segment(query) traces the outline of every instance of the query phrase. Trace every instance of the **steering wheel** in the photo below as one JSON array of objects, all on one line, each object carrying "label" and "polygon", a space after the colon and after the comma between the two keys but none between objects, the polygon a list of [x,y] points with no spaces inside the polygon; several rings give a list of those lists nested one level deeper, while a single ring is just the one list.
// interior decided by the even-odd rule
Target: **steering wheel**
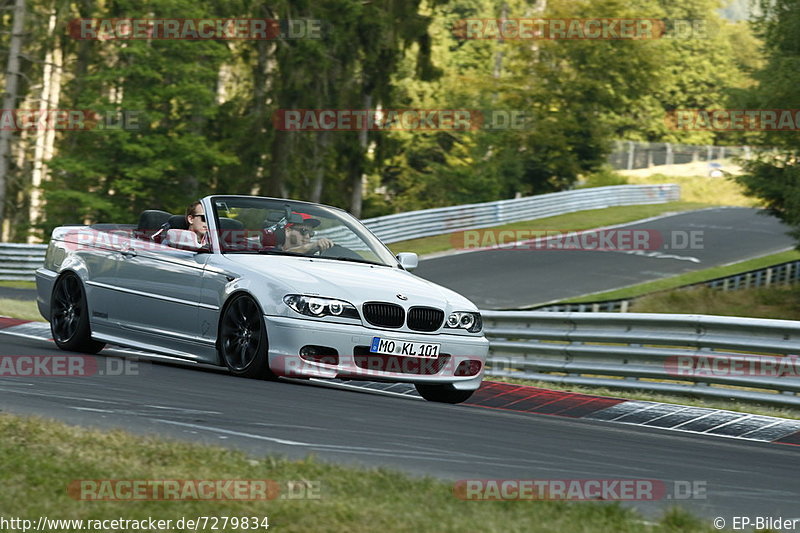
[{"label": "steering wheel", "polygon": [[343,246],[335,244],[332,247],[317,254],[321,257],[330,257],[334,258],[338,257],[356,259],[363,259],[361,256],[352,250]]}]

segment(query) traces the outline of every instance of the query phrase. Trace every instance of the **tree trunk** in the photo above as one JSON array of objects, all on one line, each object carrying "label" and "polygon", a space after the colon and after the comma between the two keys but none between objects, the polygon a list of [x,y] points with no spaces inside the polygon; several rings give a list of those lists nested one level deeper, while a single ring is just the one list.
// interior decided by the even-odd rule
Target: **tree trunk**
[{"label": "tree trunk", "polygon": [[275,130],[271,149],[270,172],[263,190],[267,196],[282,198],[285,189],[284,182],[284,178],[286,174],[286,165],[288,164],[289,138],[288,136],[290,132],[279,130]]},{"label": "tree trunk", "polygon": [[[15,109],[18,96],[19,59],[21,54],[25,14],[25,0],[15,0],[14,17],[9,49],[9,57],[6,72],[6,86],[3,98],[3,108],[6,112]],[[9,171],[10,146],[12,134],[12,130],[0,129],[0,229],[4,228],[6,196],[5,198],[7,176]],[[0,231],[0,240],[4,232]]]},{"label": "tree trunk", "polygon": [[264,162],[268,158],[266,142],[268,138],[267,133],[269,128],[266,105],[267,96],[272,90],[271,76],[275,68],[274,54],[276,46],[272,43],[264,40],[257,40],[256,45],[256,63],[253,74],[254,83],[253,92],[253,135],[252,139],[256,147],[253,151],[253,160],[249,162],[254,172],[251,194],[257,195],[261,193],[265,173]]},{"label": "tree trunk", "polygon": [[[498,49],[495,55],[495,59],[493,72],[493,76],[495,79],[499,79],[501,75],[502,70],[503,54],[504,56],[502,47],[498,47]],[[500,23],[503,25],[508,17],[508,4],[504,2],[501,8],[501,12]],[[501,35],[498,39],[498,43],[502,45],[505,42]]]},{"label": "tree trunk", "polygon": [[[357,218],[361,217],[363,194],[363,177],[365,169],[365,161],[367,156],[369,124],[365,120],[365,127],[359,131],[358,141],[359,141],[360,152],[359,157],[356,163],[352,168],[351,181],[352,189],[350,213]],[[372,106],[372,94],[367,93],[363,95],[363,100],[364,104],[363,109],[369,111]]]},{"label": "tree trunk", "polygon": [[329,131],[321,131],[316,134],[313,149],[313,181],[310,196],[310,201],[318,203],[321,201],[324,183],[324,179],[326,168],[325,163],[325,159],[329,138]]},{"label": "tree trunk", "polygon": [[[50,14],[48,26],[48,37],[54,46],[46,51],[43,73],[41,98],[39,104],[39,112],[44,113],[51,109],[58,109],[59,105],[61,85],[62,63],[63,59],[59,39],[54,39],[54,34],[57,21],[57,15],[55,9]],[[31,191],[29,215],[30,227],[34,227],[41,217],[42,201],[41,183],[47,179],[47,161],[52,157],[55,141],[55,129],[49,128],[44,130],[37,130],[34,153],[33,170],[31,174]],[[40,241],[31,234],[27,237],[29,243]]]}]

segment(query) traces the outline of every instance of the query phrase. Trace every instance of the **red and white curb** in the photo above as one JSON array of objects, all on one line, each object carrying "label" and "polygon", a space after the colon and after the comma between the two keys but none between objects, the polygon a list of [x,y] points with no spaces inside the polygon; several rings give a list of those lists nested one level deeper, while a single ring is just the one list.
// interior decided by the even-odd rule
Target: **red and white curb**
[{"label": "red and white curb", "polygon": [[[800,445],[800,420],[787,419],[723,410],[590,395],[490,381],[485,381],[469,400],[461,405],[493,409],[610,422],[695,434],[792,445]],[[389,383],[315,379],[310,381],[323,386],[411,398],[420,399],[412,385],[404,383]],[[0,334],[40,340],[51,340],[49,325],[45,323],[0,317]],[[114,350],[115,353],[128,352],[135,356],[148,355],[143,352],[136,351]],[[153,358],[164,359],[161,355]]]}]

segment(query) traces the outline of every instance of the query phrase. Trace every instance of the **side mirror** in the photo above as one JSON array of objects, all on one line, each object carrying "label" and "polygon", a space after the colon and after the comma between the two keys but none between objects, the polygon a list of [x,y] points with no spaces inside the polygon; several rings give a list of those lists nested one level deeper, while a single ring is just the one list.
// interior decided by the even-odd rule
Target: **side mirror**
[{"label": "side mirror", "polygon": [[411,252],[400,252],[396,257],[402,267],[406,270],[412,270],[418,266],[418,254]]},{"label": "side mirror", "polygon": [[166,236],[162,243],[174,248],[196,252],[202,249],[203,247],[198,241],[196,234],[190,230],[170,229],[166,232]]}]

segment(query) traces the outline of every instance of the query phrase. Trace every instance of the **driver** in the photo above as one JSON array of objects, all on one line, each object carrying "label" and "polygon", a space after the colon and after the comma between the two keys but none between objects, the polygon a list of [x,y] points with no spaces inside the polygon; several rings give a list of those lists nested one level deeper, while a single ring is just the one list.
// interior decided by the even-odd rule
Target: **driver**
[{"label": "driver", "polygon": [[[285,241],[283,245],[283,250],[289,252],[305,254],[311,254],[324,251],[335,245],[332,240],[325,238],[320,238],[312,242],[310,237],[314,236],[314,228],[320,225],[320,221],[305,213],[293,212],[293,215],[299,216],[301,220],[287,224],[285,228]],[[293,220],[297,217],[292,216]]]}]

